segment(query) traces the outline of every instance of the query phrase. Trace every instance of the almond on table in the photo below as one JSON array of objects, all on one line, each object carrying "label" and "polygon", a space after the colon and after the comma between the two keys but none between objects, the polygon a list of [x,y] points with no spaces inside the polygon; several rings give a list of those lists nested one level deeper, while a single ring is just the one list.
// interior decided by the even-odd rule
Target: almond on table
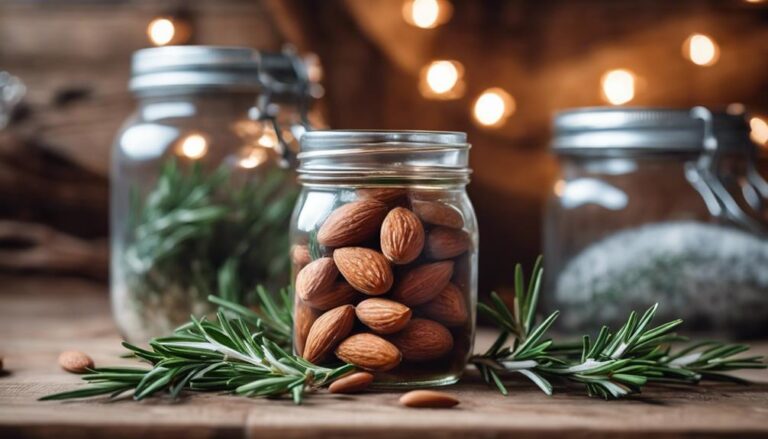
[{"label": "almond on table", "polygon": [[90,356],[80,351],[66,351],[59,354],[58,361],[59,365],[65,370],[72,373],[84,373],[93,368],[94,367],[94,363]]},{"label": "almond on table", "polygon": [[415,390],[405,393],[400,397],[399,402],[406,407],[417,408],[450,408],[459,404],[459,400],[453,396],[443,392],[431,390]]},{"label": "almond on table", "polygon": [[368,372],[356,372],[336,380],[329,386],[329,390],[331,393],[346,394],[359,392],[367,388],[374,380],[374,375]]}]

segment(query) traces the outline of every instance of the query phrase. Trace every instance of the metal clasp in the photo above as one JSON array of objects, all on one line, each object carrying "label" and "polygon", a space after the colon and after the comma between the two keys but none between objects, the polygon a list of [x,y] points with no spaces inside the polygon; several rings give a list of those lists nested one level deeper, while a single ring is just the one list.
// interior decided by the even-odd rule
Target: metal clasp
[{"label": "metal clasp", "polygon": [[685,175],[688,180],[701,195],[711,215],[731,222],[750,232],[761,235],[768,234],[765,226],[751,217],[740,207],[735,199],[722,183],[718,176],[718,164],[721,154],[718,140],[714,133],[713,118],[712,114],[708,109],[699,106],[691,109],[690,114],[692,118],[703,120],[703,151],[696,161],[687,162],[685,166]]}]

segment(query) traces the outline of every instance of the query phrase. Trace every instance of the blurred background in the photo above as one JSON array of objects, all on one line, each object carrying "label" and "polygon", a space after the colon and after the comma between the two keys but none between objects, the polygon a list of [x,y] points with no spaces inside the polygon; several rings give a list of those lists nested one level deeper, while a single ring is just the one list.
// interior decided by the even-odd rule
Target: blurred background
[{"label": "blurred background", "polygon": [[542,210],[558,166],[548,149],[553,113],[564,108],[601,105],[688,107],[696,105],[749,111],[753,141],[766,146],[768,131],[768,0],[649,0],[561,1],[485,0],[198,0],[176,1],[122,0],[4,0],[0,5],[0,68],[7,119],[0,124],[0,189],[0,270],[17,273],[66,273],[106,280],[108,269],[109,160],[112,140],[136,104],[128,89],[131,53],[140,48],[171,44],[235,45],[277,52],[288,44],[312,63],[316,112],[328,127],[466,131],[473,146],[471,159],[474,175],[469,191],[478,215],[481,233],[480,290],[509,289],[513,262],[531,263],[541,251]]}]

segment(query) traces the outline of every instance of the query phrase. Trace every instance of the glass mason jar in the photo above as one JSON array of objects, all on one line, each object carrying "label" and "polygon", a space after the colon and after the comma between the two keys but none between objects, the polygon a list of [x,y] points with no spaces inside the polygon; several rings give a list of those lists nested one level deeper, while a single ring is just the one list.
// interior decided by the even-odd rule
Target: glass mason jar
[{"label": "glass mason jar", "polygon": [[[281,286],[288,282],[288,222],[298,189],[294,174],[281,167],[288,137],[303,130],[303,115],[298,111],[303,95],[292,91],[284,72],[298,65],[290,55],[266,55],[244,48],[188,46],[145,49],[135,53],[130,88],[138,99],[138,108],[119,131],[113,146],[111,198],[111,293],[114,318],[126,339],[140,341],[166,334],[194,314],[199,316],[212,311],[207,296],[215,293],[233,301],[246,302],[257,284]],[[272,79],[275,71],[280,79]]]},{"label": "glass mason jar", "polygon": [[640,311],[659,302],[658,321],[684,318],[686,330],[746,336],[768,334],[768,246],[766,222],[759,212],[765,182],[754,169],[753,148],[743,116],[715,113],[699,107],[689,110],[626,108],[591,108],[566,111],[556,116],[553,146],[562,168],[548,200],[545,222],[545,291],[550,307],[562,310],[560,326],[569,330],[596,330],[605,323],[617,328],[633,309]]},{"label": "glass mason jar", "polygon": [[303,187],[293,214],[290,234],[295,296],[294,321],[294,351],[306,359],[319,364],[347,362],[375,373],[375,385],[382,387],[414,387],[448,385],[458,380],[472,351],[475,324],[478,236],[474,212],[465,190],[469,179],[468,158],[469,147],[464,133],[415,131],[329,131],[311,131],[302,136],[298,170]]}]

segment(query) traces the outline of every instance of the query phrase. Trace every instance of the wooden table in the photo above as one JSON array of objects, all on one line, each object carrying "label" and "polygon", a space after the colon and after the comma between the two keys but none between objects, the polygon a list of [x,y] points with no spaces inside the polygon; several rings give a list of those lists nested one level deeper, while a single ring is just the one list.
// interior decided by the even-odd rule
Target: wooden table
[{"label": "wooden table", "polygon": [[[6,373],[0,376],[0,437],[126,437],[130,436],[176,438],[244,437],[273,438],[335,437],[398,438],[509,437],[519,439],[529,437],[718,437],[732,435],[739,437],[768,437],[768,371],[755,371],[747,376],[758,382],[752,386],[710,385],[693,388],[652,388],[635,398],[610,402],[586,398],[578,389],[564,390],[549,398],[525,381],[513,383],[511,395],[506,398],[485,386],[473,372],[461,384],[448,389],[460,397],[461,406],[451,410],[414,410],[397,406],[398,393],[376,393],[354,396],[335,396],[324,392],[310,396],[302,407],[285,400],[260,400],[221,395],[191,395],[179,401],[156,398],[137,403],[129,399],[117,401],[98,399],[63,402],[37,402],[40,396],[81,386],[79,377],[60,371],[56,361],[59,351],[76,348],[91,353],[97,365],[124,364],[130,360],[120,359],[120,341],[109,315],[108,299],[105,286],[72,279],[0,277],[0,355],[4,356]],[[768,343],[760,343],[757,350],[768,353]]]}]

